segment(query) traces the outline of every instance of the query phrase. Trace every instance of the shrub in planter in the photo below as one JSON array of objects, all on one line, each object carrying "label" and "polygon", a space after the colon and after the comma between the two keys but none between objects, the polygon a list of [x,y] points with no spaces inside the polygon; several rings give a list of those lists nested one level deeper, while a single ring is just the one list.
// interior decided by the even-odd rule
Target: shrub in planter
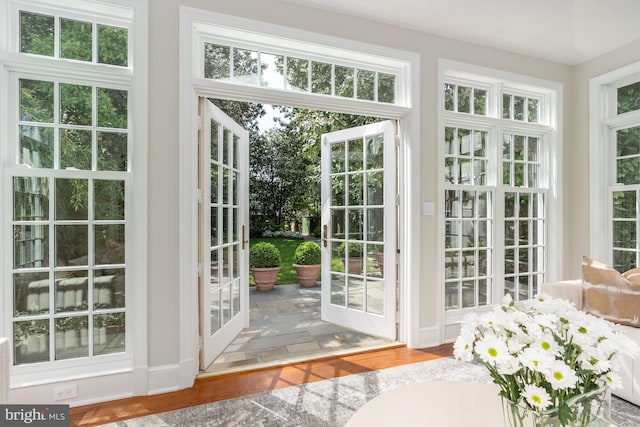
[{"label": "shrub in planter", "polygon": [[[364,245],[360,243],[349,242],[347,245],[347,242],[343,242],[338,248],[338,256],[341,258],[363,258]],[[348,248],[348,254],[347,251],[347,246]]]},{"label": "shrub in planter", "polygon": [[260,242],[250,247],[249,258],[249,265],[254,278],[255,285],[258,290],[271,290],[275,283],[278,273],[281,269],[280,264],[280,253],[277,247],[271,243],[267,242]]},{"label": "shrub in planter", "polygon": [[311,241],[307,241],[298,245],[295,251],[294,256],[294,263],[301,265],[310,265],[321,264],[321,250],[320,246],[315,242]]},{"label": "shrub in planter", "polygon": [[363,265],[363,256],[364,248],[363,244],[359,243],[351,242],[343,242],[338,248],[338,255],[343,261],[346,266],[349,274],[358,274],[362,273]]},{"label": "shrub in planter", "polygon": [[294,261],[293,266],[296,271],[300,285],[306,287],[315,286],[321,269],[321,248],[317,243],[310,241],[299,244],[294,254]]}]

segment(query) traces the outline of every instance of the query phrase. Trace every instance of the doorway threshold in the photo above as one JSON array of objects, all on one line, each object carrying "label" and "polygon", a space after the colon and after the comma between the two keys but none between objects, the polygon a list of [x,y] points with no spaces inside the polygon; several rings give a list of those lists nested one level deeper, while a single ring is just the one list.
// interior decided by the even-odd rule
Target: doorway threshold
[{"label": "doorway threshold", "polygon": [[320,320],[321,287],[317,286],[308,288],[295,284],[288,285],[276,285],[272,291],[257,291],[254,286],[250,288],[250,325],[225,350],[200,376],[218,375],[285,365],[307,361],[404,345],[399,342],[369,335]]}]

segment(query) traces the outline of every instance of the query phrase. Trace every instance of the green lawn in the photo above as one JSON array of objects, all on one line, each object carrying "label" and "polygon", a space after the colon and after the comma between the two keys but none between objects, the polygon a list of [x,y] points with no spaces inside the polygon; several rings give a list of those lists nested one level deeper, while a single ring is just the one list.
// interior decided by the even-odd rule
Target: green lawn
[{"label": "green lawn", "polygon": [[[279,238],[252,238],[250,241],[250,246],[259,242],[269,242],[274,244],[279,249],[281,257],[281,271],[279,272],[276,284],[288,284],[297,283],[297,276],[296,271],[292,268],[294,254],[297,247],[300,243],[304,242],[304,240],[300,240]],[[251,283],[253,283],[253,279],[251,277]]]}]

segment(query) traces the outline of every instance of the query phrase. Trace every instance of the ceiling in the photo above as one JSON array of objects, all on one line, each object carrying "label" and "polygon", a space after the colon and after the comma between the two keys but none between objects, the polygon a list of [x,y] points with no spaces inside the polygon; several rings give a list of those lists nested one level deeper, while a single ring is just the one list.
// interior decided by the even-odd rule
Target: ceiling
[{"label": "ceiling", "polygon": [[478,44],[572,65],[578,64],[634,41],[640,39],[640,0],[286,0],[291,2],[333,11]]}]

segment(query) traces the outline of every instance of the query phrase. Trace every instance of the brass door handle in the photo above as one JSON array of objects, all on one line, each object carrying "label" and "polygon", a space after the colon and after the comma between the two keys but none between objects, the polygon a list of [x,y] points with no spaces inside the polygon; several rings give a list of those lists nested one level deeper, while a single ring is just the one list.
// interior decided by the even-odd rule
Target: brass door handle
[{"label": "brass door handle", "polygon": [[325,224],[323,227],[323,243],[324,247],[327,247],[328,245],[328,226]]},{"label": "brass door handle", "polygon": [[242,225],[242,230],[241,235],[242,233],[241,247],[243,251],[245,248],[245,246],[248,242],[248,240],[245,240],[245,225]]}]

